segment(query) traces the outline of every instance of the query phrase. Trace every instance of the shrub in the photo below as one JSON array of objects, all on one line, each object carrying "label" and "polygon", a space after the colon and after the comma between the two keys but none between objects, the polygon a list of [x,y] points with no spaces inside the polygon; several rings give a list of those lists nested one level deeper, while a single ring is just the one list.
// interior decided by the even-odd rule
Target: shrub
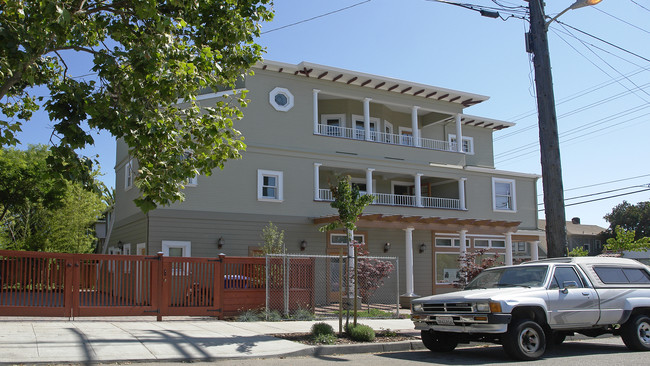
[{"label": "shrub", "polygon": [[268,312],[266,318],[267,321],[275,322],[284,320],[282,315],[279,311],[275,310],[271,310],[273,311]]},{"label": "shrub", "polygon": [[385,329],[382,328],[382,331],[380,332],[381,336],[386,337],[397,337],[398,335],[398,333],[397,332],[390,329],[389,328]]},{"label": "shrub", "polygon": [[311,334],[315,337],[321,335],[334,335],[334,330],[332,326],[326,323],[322,322],[318,323],[316,323],[312,325],[311,330]]},{"label": "shrub", "polygon": [[334,334],[318,334],[320,335],[314,335],[312,340],[316,343],[321,344],[326,344],[330,345],[335,343],[337,338]]},{"label": "shrub", "polygon": [[375,333],[373,329],[369,326],[360,324],[355,325],[357,326],[350,325],[347,327],[347,331],[350,338],[355,341],[364,342],[370,342],[374,341],[375,337]]},{"label": "shrub", "polygon": [[250,322],[263,320],[263,316],[261,316],[261,314],[255,310],[250,310],[250,309],[243,312],[237,317],[237,321],[240,322]]},{"label": "shrub", "polygon": [[299,308],[292,314],[292,319],[297,320],[310,321],[314,319],[314,314],[309,310],[307,309]]}]

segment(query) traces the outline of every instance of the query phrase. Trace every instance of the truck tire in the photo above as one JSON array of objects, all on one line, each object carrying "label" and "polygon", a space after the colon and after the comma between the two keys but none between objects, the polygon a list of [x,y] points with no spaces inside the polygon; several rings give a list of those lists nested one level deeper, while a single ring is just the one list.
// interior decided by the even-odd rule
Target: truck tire
[{"label": "truck tire", "polygon": [[503,338],[503,347],[506,353],[511,357],[518,360],[534,360],[540,358],[544,353],[546,349],[546,336],[541,326],[534,321],[523,319],[510,324],[508,329]]},{"label": "truck tire", "polygon": [[621,328],[621,336],[625,345],[626,345],[628,349],[638,351],[650,351],[650,317],[643,314],[639,314],[629,319]]},{"label": "truck tire", "polygon": [[426,348],[433,352],[450,352],[454,350],[458,344],[458,339],[455,335],[447,333],[439,333],[432,331],[421,330],[421,337],[422,341]]}]

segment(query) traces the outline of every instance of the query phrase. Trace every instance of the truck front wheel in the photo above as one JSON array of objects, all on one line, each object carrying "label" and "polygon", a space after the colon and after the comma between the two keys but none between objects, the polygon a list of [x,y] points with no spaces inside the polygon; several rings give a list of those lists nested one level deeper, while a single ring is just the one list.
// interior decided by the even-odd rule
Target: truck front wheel
[{"label": "truck front wheel", "polygon": [[433,352],[449,352],[454,350],[458,344],[458,339],[455,335],[447,333],[442,333],[431,331],[421,330],[421,337],[422,341],[426,348]]},{"label": "truck front wheel", "polygon": [[621,330],[621,336],[625,345],[631,350],[642,351],[646,351],[650,350],[650,317],[641,314],[632,318],[622,325]]},{"label": "truck front wheel", "polygon": [[520,360],[534,360],[542,356],[546,349],[546,338],[544,331],[540,325],[533,321],[523,319],[510,325],[503,339],[503,348],[510,357]]}]

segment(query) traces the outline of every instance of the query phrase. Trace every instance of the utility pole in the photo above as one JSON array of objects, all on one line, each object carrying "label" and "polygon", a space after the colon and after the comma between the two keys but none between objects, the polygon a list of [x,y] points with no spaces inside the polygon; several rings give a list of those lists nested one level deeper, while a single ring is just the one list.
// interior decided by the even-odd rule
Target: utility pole
[{"label": "utility pole", "polygon": [[567,248],[566,223],[561,164],[557,123],[548,44],[546,23],[543,0],[528,0],[530,16],[530,31],[527,35],[527,51],[533,53],[538,110],[538,120],[544,202],[546,222],[546,235],[549,258],[566,256]]}]

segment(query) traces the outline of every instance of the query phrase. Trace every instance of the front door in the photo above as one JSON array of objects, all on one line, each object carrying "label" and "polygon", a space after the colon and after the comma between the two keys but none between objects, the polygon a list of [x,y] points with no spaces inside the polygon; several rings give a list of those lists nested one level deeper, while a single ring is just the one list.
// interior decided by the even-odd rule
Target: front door
[{"label": "front door", "polygon": [[598,297],[594,289],[587,287],[584,282],[573,267],[569,266],[559,266],[555,268],[551,284],[547,291],[549,302],[549,323],[555,328],[574,328],[580,326],[588,327],[596,324],[599,318],[599,306]]}]

